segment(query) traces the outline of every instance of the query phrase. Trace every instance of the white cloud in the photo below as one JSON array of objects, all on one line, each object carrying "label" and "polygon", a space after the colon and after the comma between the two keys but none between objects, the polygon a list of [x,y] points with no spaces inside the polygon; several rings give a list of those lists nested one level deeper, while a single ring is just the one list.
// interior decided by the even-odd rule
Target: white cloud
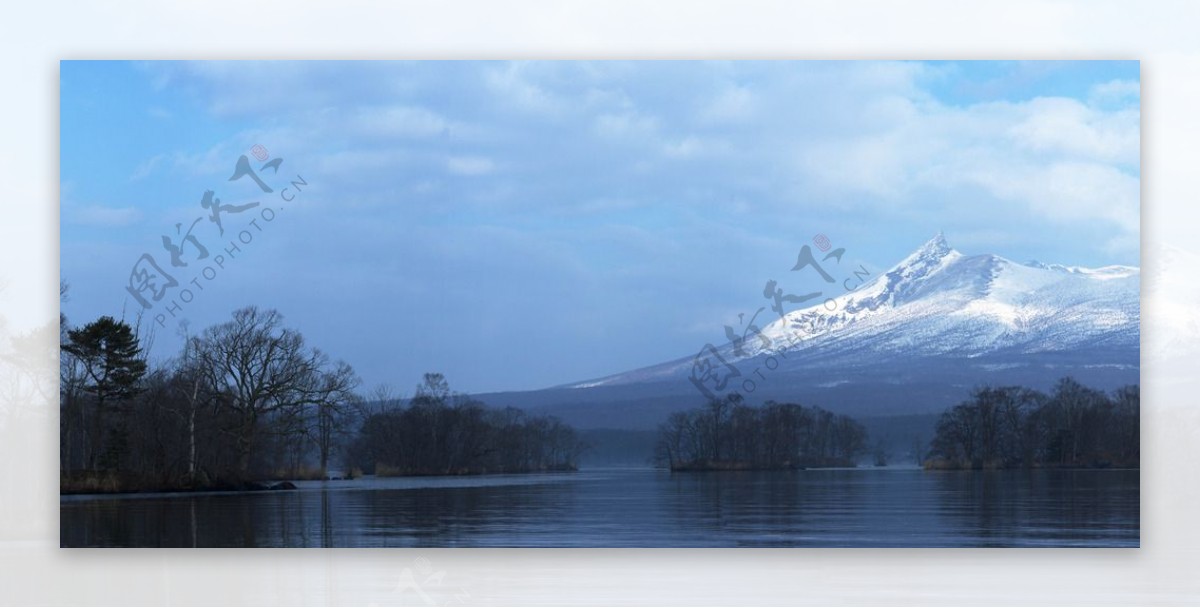
[{"label": "white cloud", "polygon": [[166,157],[162,154],[158,154],[141,163],[133,172],[130,177],[130,181],[137,181],[145,178],[152,174],[157,167]]},{"label": "white cloud", "polygon": [[448,134],[456,125],[439,114],[424,108],[408,106],[393,106],[389,107],[379,107],[359,108],[354,114],[348,125],[356,134],[382,136],[417,138],[425,138]]},{"label": "white cloud", "polygon": [[225,141],[217,144],[203,151],[194,153],[176,152],[172,157],[172,169],[191,176],[211,176],[231,173],[235,162],[239,155],[245,152],[235,150],[236,143],[232,141]]},{"label": "white cloud", "polygon": [[701,119],[706,122],[718,123],[733,122],[741,122],[753,117],[756,104],[756,98],[753,92],[747,88],[739,86],[731,86],[719,92],[701,111]]},{"label": "white cloud", "polygon": [[509,62],[485,71],[485,81],[491,91],[504,101],[524,111],[541,114],[557,115],[564,109],[565,103],[533,82],[527,73],[530,69],[531,64],[520,62]]},{"label": "white cloud", "polygon": [[1136,235],[1139,229],[1139,179],[1112,167],[1095,163],[1062,161],[1046,165],[1036,164],[1006,165],[989,172],[977,171],[969,177],[999,198],[1025,204],[1034,212],[1050,220],[1063,224],[1101,220],[1109,222],[1128,234]]},{"label": "white cloud", "polygon": [[[379,66],[376,81],[350,82],[346,73],[329,79],[329,66],[214,65],[197,70],[212,81],[213,108],[229,108],[243,102],[239,86],[269,81],[272,90],[306,86],[305,94],[272,107],[286,127],[238,137],[243,141],[174,160],[198,172],[226,171],[246,140],[262,141],[297,155],[303,151],[326,172],[341,175],[371,169],[371,192],[412,192],[431,170],[490,178],[475,185],[457,184],[437,194],[467,204],[488,192],[506,192],[523,205],[588,205],[587,201],[638,199],[718,206],[736,198],[745,217],[788,210],[787,217],[814,204],[837,211],[900,213],[910,222],[939,224],[948,201],[1002,204],[1011,218],[988,216],[960,229],[1018,230],[1031,223],[1103,225],[1114,243],[1137,238],[1139,210],[1140,136],[1137,81],[1114,80],[1093,86],[1086,99],[1043,97],[1022,101],[943,106],[926,86],[963,77],[951,67],[906,62],[726,63],[514,63],[465,63],[457,70],[413,69],[411,63]],[[540,176],[529,183],[498,183],[497,166],[509,156],[520,160],[505,168]],[[461,146],[464,139],[488,142],[488,157],[473,155]],[[451,194],[450,189],[480,187],[484,190]],[[345,90],[359,87],[362,100]]]},{"label": "white cloud", "polygon": [[658,122],[655,118],[634,112],[626,112],[617,114],[602,114],[594,118],[594,129],[597,135],[610,139],[643,139],[653,135],[658,129]]},{"label": "white cloud", "polygon": [[1093,103],[1136,102],[1140,99],[1141,84],[1136,81],[1116,79],[1090,87],[1089,98]]},{"label": "white cloud", "polygon": [[495,169],[495,163],[488,158],[471,156],[464,157],[452,157],[446,160],[446,167],[449,172],[457,175],[470,176],[478,176],[492,173]]},{"label": "white cloud", "polygon": [[918,156],[919,148],[908,148],[909,141],[901,132],[873,134],[850,138],[828,138],[797,146],[797,166],[805,176],[804,184],[810,184],[815,189],[826,192],[832,206],[847,204],[838,199],[862,201],[858,194],[866,194],[880,203],[897,200],[909,191],[918,176],[919,165],[911,161]]},{"label": "white cloud", "polygon": [[414,155],[404,150],[387,149],[383,150],[367,149],[355,149],[353,150],[343,150],[319,155],[314,170],[321,174],[339,176],[360,174],[367,171],[372,172],[384,171],[408,164],[412,161]]},{"label": "white cloud", "polygon": [[1019,122],[1013,125],[1009,132],[1018,145],[1042,152],[1057,152],[1072,156],[1133,164],[1138,162],[1140,150],[1139,115],[1137,111],[1125,110],[1110,112],[1098,111],[1075,100],[1058,98],[1039,98],[1013,108]]},{"label": "white cloud", "polygon": [[663,144],[663,150],[664,154],[673,158],[688,158],[696,156],[705,152],[710,146],[700,139],[693,136],[687,136],[680,140],[673,142],[669,141]]},{"label": "white cloud", "polygon": [[[907,208],[905,213],[937,216],[941,208],[928,197],[960,197],[1007,202],[1012,230],[1020,230],[1023,218],[1031,217],[1062,226],[1101,223],[1115,231],[1113,243],[1136,239],[1139,229],[1139,122],[1137,109],[1103,110],[1069,98],[1038,98],[1024,102],[984,103],[959,108],[927,103],[913,105],[907,119],[885,122],[794,145],[795,166],[807,182],[827,200],[845,199],[860,207]],[[865,99],[854,111],[863,111],[874,103]]]}]

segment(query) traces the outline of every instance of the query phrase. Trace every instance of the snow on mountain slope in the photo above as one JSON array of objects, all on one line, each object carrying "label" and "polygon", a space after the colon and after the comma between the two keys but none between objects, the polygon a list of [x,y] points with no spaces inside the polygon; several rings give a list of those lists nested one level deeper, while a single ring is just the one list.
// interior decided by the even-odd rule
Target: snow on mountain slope
[{"label": "snow on mountain slope", "polygon": [[[1022,264],[991,254],[966,256],[951,248],[940,233],[899,264],[856,290],[834,299],[837,306],[827,303],[795,311],[762,330],[773,344],[795,343],[794,348],[822,348],[832,352],[848,349],[904,354],[977,356],[996,351],[1038,352],[1065,351],[1098,344],[1137,346],[1139,321],[1139,269],[1116,265],[1099,269]],[[763,349],[749,349],[748,356],[759,354]]]}]

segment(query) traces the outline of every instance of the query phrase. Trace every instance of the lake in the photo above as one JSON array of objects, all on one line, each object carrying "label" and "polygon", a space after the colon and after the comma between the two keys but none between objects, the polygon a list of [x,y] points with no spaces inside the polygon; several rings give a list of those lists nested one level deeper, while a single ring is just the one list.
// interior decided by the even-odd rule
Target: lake
[{"label": "lake", "polygon": [[1139,547],[1139,474],[1138,470],[936,471],[889,467],[798,471],[675,473],[645,468],[594,468],[574,473],[464,477],[366,478],[351,481],[299,482],[295,491],[107,496],[65,496],[60,499],[60,544],[65,547],[113,546],[158,547]]}]

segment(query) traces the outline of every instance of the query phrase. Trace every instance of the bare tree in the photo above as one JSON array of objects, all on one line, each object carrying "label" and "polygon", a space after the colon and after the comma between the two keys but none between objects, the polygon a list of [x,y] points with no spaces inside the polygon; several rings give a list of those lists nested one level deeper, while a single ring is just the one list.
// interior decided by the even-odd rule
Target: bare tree
[{"label": "bare tree", "polygon": [[658,431],[658,439],[656,447],[657,455],[660,460],[664,461],[672,468],[689,459],[691,455],[687,451],[687,437],[690,431],[691,421],[688,412],[675,412],[670,415],[665,422],[660,425]]},{"label": "bare tree", "polygon": [[313,422],[312,433],[318,448],[320,473],[322,477],[327,476],[330,457],[342,435],[346,432],[352,412],[357,405],[358,399],[353,392],[359,383],[357,376],[351,367],[344,362],[338,362],[332,370],[324,371],[324,357],[318,351],[317,356],[318,369],[308,378],[308,384],[303,387],[304,400],[310,407],[313,413]]},{"label": "bare tree", "polygon": [[205,381],[224,397],[222,405],[235,415],[237,426],[233,431],[238,447],[238,469],[243,475],[248,473],[261,425],[270,417],[293,419],[301,417],[303,408],[312,403],[313,376],[319,372],[324,359],[320,353],[306,348],[303,337],[297,332],[282,326],[282,315],[273,309],[264,311],[252,306],[235,311],[231,321],[207,329],[197,344]]},{"label": "bare tree", "polygon": [[731,468],[785,469],[806,466],[854,466],[866,447],[866,430],[861,424],[851,418],[814,407],[807,408],[798,404],[768,402],[760,407],[749,405],[739,398],[708,402],[704,407],[671,414],[659,428],[656,454],[660,462],[664,462],[674,470],[695,470]]},{"label": "bare tree", "polygon": [[186,473],[189,482],[194,483],[196,479],[197,465],[197,417],[201,409],[213,400],[215,389],[206,382],[213,377],[206,373],[202,366],[201,352],[203,345],[199,338],[193,337],[188,334],[186,323],[181,323],[180,334],[184,341],[183,349],[174,366],[175,382],[173,386],[178,396],[182,398],[181,407],[169,408],[183,423],[187,439]]},{"label": "bare tree", "polygon": [[1053,395],[1046,395],[1034,390],[1017,386],[977,388],[971,399],[948,410],[940,417],[930,450],[944,461],[937,465],[958,468],[999,468],[1047,466],[1136,466],[1138,445],[1138,387],[1132,386],[1117,390],[1112,398],[1100,391],[1085,387],[1069,377],[1057,382]]}]

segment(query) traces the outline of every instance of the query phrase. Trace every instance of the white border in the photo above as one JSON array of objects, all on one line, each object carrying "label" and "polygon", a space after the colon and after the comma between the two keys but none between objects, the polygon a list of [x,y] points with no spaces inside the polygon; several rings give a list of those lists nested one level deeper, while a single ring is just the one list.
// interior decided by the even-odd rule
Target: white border
[{"label": "white border", "polygon": [[[58,59],[80,58],[1099,58],[1143,60],[1143,269],[1182,282],[1200,268],[1159,267],[1155,248],[1161,242],[1196,251],[1194,198],[1200,193],[1194,143],[1200,131],[1200,65],[1197,4],[1092,2],[792,2],[626,1],[401,3],[209,0],[204,2],[78,3],[46,1],[7,4],[0,22],[2,96],[0,275],[8,285],[0,297],[3,317],[17,330],[53,318],[57,311],[58,241]],[[1200,428],[1194,348],[1189,356],[1144,361],[1142,549],[1130,550],[263,550],[259,551],[167,550],[90,551],[57,549],[57,433],[53,408],[28,408],[0,448],[0,604],[422,604],[424,598],[395,591],[404,571],[420,556],[447,573],[443,586],[428,591],[438,604],[861,604],[1192,603],[1200,601],[1200,579],[1194,572],[1200,549],[1198,453],[1192,444]],[[1143,353],[1170,339],[1155,328],[1155,303],[1143,302]]]}]

